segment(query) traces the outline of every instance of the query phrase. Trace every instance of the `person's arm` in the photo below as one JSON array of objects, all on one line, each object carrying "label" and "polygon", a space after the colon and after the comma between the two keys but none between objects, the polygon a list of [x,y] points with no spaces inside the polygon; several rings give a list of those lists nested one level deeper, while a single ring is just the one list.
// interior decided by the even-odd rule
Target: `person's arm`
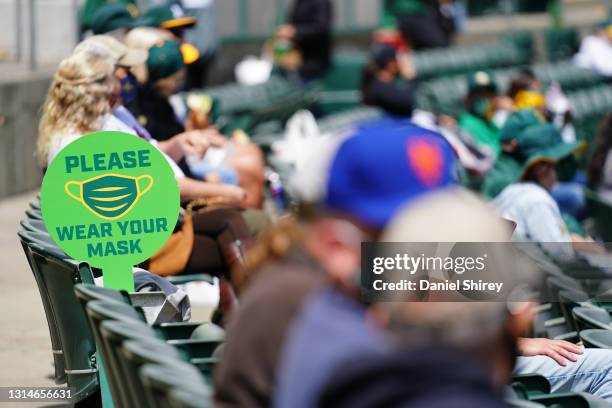
[{"label": "person's arm", "polygon": [[222,147],[226,141],[225,137],[221,136],[216,128],[212,128],[204,130],[194,130],[185,132],[178,134],[167,140],[158,142],[159,149],[172,158],[175,162],[179,162],[187,155],[194,154],[203,157],[207,150],[211,146]]},{"label": "person's arm", "polygon": [[562,366],[566,366],[568,361],[574,362],[578,361],[576,355],[580,355],[584,352],[582,347],[566,341],[560,340],[555,340],[544,338],[519,338],[517,342],[517,350],[519,355],[524,356],[533,356],[542,355],[550,357]]},{"label": "person's arm", "polygon": [[246,199],[246,191],[240,187],[231,185],[212,183],[184,177],[177,179],[181,198],[183,201],[188,201],[201,198],[222,197],[226,199],[225,204],[232,204],[239,205]]}]

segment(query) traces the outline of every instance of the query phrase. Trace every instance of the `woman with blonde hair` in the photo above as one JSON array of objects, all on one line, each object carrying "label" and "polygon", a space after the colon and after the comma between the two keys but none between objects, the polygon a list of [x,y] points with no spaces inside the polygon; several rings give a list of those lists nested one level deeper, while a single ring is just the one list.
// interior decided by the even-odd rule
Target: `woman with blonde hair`
[{"label": "woman with blonde hair", "polygon": [[[114,74],[117,62],[112,59],[109,54],[93,48],[85,48],[62,60],[54,77],[48,93],[39,127],[39,137],[37,145],[37,155],[42,167],[46,168],[63,147],[87,133],[103,130],[123,131],[137,136],[131,128],[112,115],[112,111],[120,102],[120,84]],[[252,237],[239,210],[228,206],[194,214],[191,218],[193,232],[192,247],[189,257],[181,260],[182,266],[156,270],[151,266],[150,271],[162,275],[181,273],[207,273],[215,275],[229,271],[230,267],[241,261],[234,255],[230,244],[239,241],[247,248],[251,246]],[[244,193],[240,187],[206,182],[187,178],[169,156],[165,155],[175,173],[182,200],[188,201],[204,197],[222,198],[231,205],[238,205],[244,199]],[[159,148],[159,144],[148,141]]]},{"label": "woman with blonde hair", "polygon": [[37,145],[37,157],[41,167],[46,168],[51,161],[63,147],[84,134],[100,130],[105,119],[109,117],[117,98],[119,91],[113,74],[114,66],[108,59],[93,53],[79,52],[68,57],[61,62],[52,82],[43,108],[43,112],[39,127],[39,135]]}]

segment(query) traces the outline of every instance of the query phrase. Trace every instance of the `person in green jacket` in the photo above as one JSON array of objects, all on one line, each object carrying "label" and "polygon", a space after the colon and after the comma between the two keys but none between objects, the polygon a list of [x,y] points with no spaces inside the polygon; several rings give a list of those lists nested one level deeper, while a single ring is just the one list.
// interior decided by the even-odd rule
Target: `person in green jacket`
[{"label": "person in green jacket", "polygon": [[506,114],[512,110],[512,102],[509,98],[497,95],[498,88],[491,74],[486,71],[477,71],[468,75],[467,82],[468,92],[465,99],[465,106],[466,110],[460,117],[458,123],[460,129],[470,135],[478,145],[487,148],[494,156],[498,156],[500,152],[499,133],[499,124],[504,122]]}]

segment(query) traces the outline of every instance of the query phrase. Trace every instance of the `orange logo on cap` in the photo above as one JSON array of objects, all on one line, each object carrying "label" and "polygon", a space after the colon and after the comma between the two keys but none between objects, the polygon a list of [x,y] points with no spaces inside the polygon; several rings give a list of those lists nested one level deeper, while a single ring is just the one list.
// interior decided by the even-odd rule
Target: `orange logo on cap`
[{"label": "orange logo on cap", "polygon": [[442,151],[440,146],[424,138],[416,138],[408,141],[407,146],[407,155],[410,166],[415,173],[418,179],[427,187],[434,187],[440,183],[443,173],[444,160]]}]

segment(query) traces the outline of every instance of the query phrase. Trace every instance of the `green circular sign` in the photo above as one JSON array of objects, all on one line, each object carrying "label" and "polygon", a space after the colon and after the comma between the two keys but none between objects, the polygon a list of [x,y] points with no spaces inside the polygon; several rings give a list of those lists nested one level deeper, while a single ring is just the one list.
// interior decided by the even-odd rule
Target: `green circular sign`
[{"label": "green circular sign", "polygon": [[103,269],[104,286],[133,290],[132,266],[141,263],[153,255],[165,244],[172,232],[177,221],[180,202],[178,186],[172,169],[161,152],[151,144],[135,136],[123,132],[106,131],[89,134],[79,138],[64,148],[50,164],[44,177],[41,189],[41,210],[46,227],[56,243],[66,254],[77,260],[87,261],[90,265]]}]

